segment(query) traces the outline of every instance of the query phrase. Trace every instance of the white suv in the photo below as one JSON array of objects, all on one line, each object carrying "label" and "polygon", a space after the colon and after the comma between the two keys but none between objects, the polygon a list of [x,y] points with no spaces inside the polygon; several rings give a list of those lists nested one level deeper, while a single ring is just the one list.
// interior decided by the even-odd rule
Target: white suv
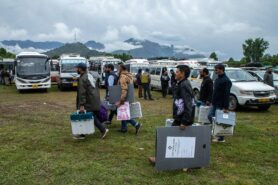
[{"label": "white suv", "polygon": [[[225,72],[232,82],[232,86],[230,94],[230,101],[229,110],[236,110],[240,106],[257,106],[261,110],[268,110],[273,103],[274,105],[276,97],[274,88],[261,82],[259,82],[252,76],[247,72],[241,69],[237,68],[225,68]],[[200,74],[196,80],[191,80],[191,84],[194,92],[195,98],[198,99],[201,85]],[[214,69],[209,69],[210,73],[210,77],[215,80],[217,76],[214,72]]]}]

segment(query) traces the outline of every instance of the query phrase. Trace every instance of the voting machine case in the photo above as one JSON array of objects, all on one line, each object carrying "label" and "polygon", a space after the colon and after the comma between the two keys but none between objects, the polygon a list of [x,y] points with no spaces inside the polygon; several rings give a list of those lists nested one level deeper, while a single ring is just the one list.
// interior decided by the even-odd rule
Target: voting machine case
[{"label": "voting machine case", "polygon": [[[190,126],[183,130],[178,127],[165,127],[156,129],[156,162],[155,167],[158,171],[169,170],[174,170],[186,168],[191,168],[206,167],[209,165],[210,157],[210,153],[211,131],[210,126],[204,125],[198,126]],[[169,148],[168,143],[168,139],[173,137],[182,138],[195,138],[194,155],[187,157],[167,157],[167,151]],[[180,144],[176,146],[181,146]],[[177,149],[176,151],[181,149]]]},{"label": "voting machine case", "polygon": [[[108,87],[109,91],[109,102],[110,104],[114,104],[119,101],[120,101],[121,96],[121,92],[122,90],[120,85],[114,85],[116,86],[112,86]],[[126,101],[130,102],[128,103],[133,103],[134,101],[134,84],[129,84],[128,87],[128,89]]]}]

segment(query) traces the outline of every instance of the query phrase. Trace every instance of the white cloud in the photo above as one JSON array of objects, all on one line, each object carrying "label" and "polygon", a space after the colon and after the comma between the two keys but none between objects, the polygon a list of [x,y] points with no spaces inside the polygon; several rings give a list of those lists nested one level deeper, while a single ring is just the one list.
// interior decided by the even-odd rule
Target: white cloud
[{"label": "white cloud", "polygon": [[37,39],[40,40],[47,40],[45,41],[53,40],[70,41],[74,41],[76,34],[76,37],[80,37],[79,36],[81,32],[81,30],[80,29],[75,27],[75,28],[70,29],[65,23],[59,22],[57,23],[55,23],[53,27],[53,32],[47,33],[42,33],[38,34]]},{"label": "white cloud", "polygon": [[28,38],[28,34],[26,30],[24,29],[15,29],[11,28],[8,26],[0,26],[0,38],[1,40],[14,39],[24,39]]},{"label": "white cloud", "polygon": [[260,28],[256,26],[252,26],[246,23],[239,22],[235,22],[233,23],[229,23],[223,24],[220,28],[215,30],[215,33],[218,34],[222,34],[231,33],[235,34],[240,33],[252,33],[261,31],[261,28]]},{"label": "white cloud", "polygon": [[135,46],[125,42],[119,41],[114,41],[116,42],[112,42],[105,44],[105,51],[109,52],[117,50],[128,50],[143,47],[139,45]]}]

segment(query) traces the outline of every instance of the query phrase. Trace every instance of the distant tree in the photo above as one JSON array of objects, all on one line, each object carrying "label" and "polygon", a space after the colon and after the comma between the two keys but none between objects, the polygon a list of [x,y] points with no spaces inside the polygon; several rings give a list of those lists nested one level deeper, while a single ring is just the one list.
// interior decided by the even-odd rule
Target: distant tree
[{"label": "distant tree", "polygon": [[122,61],[126,61],[133,58],[132,56],[125,53],[121,53],[123,54],[115,54],[113,55],[114,57],[122,60]]},{"label": "distant tree", "polygon": [[59,57],[59,55],[55,55],[51,58],[54,59],[58,59]]},{"label": "distant tree", "polygon": [[235,61],[232,57],[230,58],[229,58],[228,62],[235,62]]},{"label": "distant tree", "polygon": [[218,61],[218,58],[216,53],[214,52],[212,52],[209,57],[210,58],[216,60],[214,61]]},{"label": "distant tree", "polygon": [[0,48],[0,58],[15,58],[15,54],[8,52],[7,52],[5,48]]},{"label": "distant tree", "polygon": [[268,49],[269,45],[268,41],[266,41],[262,38],[251,39],[251,37],[249,40],[248,38],[242,46],[243,50],[244,57],[245,55],[246,60],[248,63],[252,62],[256,63],[261,61],[261,59],[263,56],[265,51]]}]

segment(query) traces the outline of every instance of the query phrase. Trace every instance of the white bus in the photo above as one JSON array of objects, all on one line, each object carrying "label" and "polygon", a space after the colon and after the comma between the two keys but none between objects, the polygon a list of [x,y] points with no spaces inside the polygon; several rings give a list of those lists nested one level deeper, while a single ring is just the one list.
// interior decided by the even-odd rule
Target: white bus
[{"label": "white bus", "polygon": [[89,60],[90,66],[90,71],[94,78],[97,79],[99,86],[104,86],[105,84],[105,75],[106,75],[104,71],[104,66],[107,64],[113,64],[114,66],[114,72],[117,72],[118,68],[118,64],[122,62],[122,60],[110,57],[106,57],[108,58],[101,58],[98,60]]},{"label": "white bus", "polygon": [[63,55],[60,57],[59,64],[59,70],[58,83],[58,87],[60,90],[64,90],[66,88],[73,88],[78,86],[78,78],[79,76],[76,71],[75,66],[80,63],[86,63],[84,64],[88,65],[87,59],[78,55],[74,54],[69,54],[71,55]]},{"label": "white bus", "polygon": [[21,52],[16,56],[15,65],[15,82],[17,90],[22,91],[20,90],[33,89],[43,89],[47,92],[47,89],[51,87],[50,68],[50,64],[48,56],[46,55],[35,52]]}]

